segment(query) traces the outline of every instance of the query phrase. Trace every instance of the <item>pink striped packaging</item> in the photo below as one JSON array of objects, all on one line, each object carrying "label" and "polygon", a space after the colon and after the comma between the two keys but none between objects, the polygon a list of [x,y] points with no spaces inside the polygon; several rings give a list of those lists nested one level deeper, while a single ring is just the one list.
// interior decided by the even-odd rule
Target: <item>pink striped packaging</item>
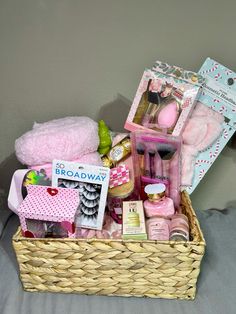
[{"label": "pink striped packaging", "polygon": [[112,188],[121,185],[130,181],[130,173],[128,167],[125,165],[123,164],[119,166],[111,169],[110,172],[110,177],[109,188]]}]

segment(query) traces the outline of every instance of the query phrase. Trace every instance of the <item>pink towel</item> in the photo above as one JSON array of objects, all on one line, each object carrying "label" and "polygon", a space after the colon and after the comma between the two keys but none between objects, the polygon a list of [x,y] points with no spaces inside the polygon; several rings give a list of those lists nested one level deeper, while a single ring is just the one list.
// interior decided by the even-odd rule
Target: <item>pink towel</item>
[{"label": "pink towel", "polygon": [[88,154],[96,152],[99,144],[98,129],[97,123],[88,117],[68,117],[54,120],[39,124],[35,123],[32,130],[28,131],[15,141],[15,146],[16,156],[20,162],[28,166],[41,165],[51,163],[53,159],[60,159],[70,161],[76,160]]}]

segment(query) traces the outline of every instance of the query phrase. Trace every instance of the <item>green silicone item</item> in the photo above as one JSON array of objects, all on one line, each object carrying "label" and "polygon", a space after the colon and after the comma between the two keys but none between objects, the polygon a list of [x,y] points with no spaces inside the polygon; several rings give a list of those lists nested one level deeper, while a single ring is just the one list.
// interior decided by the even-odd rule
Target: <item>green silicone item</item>
[{"label": "green silicone item", "polygon": [[98,123],[98,133],[100,141],[98,149],[98,152],[103,155],[107,153],[111,148],[112,144],[112,142],[110,134],[109,129],[103,120],[100,120]]}]

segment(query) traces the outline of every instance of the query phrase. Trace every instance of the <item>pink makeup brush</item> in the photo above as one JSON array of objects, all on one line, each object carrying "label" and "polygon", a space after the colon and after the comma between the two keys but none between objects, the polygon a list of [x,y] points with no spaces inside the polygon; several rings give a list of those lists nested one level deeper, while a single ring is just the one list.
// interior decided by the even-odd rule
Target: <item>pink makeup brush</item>
[{"label": "pink makeup brush", "polygon": [[162,174],[163,178],[167,179],[168,183],[167,185],[166,183],[166,195],[169,196],[170,175],[170,163],[177,149],[176,148],[176,147],[169,143],[158,143],[157,146],[157,151],[161,159],[162,169]]},{"label": "pink makeup brush", "polygon": [[155,178],[155,151],[151,151],[153,150],[149,151],[150,164],[151,178]]},{"label": "pink makeup brush", "polygon": [[145,171],[145,148],[143,144],[141,143],[139,143],[137,147],[138,165],[139,163],[140,171],[141,175],[144,175]]}]

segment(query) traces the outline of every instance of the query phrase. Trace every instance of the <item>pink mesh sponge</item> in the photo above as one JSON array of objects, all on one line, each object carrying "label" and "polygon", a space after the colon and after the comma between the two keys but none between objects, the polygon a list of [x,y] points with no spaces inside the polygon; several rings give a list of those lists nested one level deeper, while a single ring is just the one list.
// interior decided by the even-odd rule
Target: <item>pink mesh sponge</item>
[{"label": "pink mesh sponge", "polygon": [[89,153],[96,152],[99,144],[98,129],[97,123],[88,117],[80,116],[82,117],[69,117],[53,120],[43,123],[34,123],[33,129],[24,134],[16,140],[15,145],[16,156],[20,162],[28,166],[39,165],[52,162],[53,159],[59,159],[71,161],[71,160],[75,160]]}]

